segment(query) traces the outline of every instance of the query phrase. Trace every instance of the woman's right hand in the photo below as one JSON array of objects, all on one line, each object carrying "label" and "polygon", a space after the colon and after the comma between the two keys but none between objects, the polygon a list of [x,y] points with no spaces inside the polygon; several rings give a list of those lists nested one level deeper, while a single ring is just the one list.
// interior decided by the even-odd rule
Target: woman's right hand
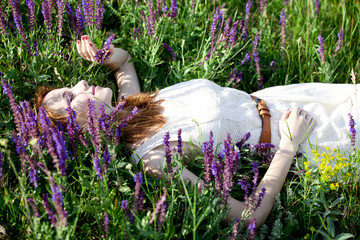
[{"label": "woman's right hand", "polygon": [[[114,48],[114,47],[111,43],[109,50],[110,54],[108,59],[104,61],[104,65],[105,65],[115,71],[119,69],[126,61],[130,56],[129,55],[125,50],[118,48]],[[81,40],[78,40],[76,45],[78,53],[86,60],[90,61],[95,62],[95,57],[98,50],[90,39],[87,35],[83,35],[82,37],[81,35]]]},{"label": "woman's right hand", "polygon": [[288,150],[292,150],[297,151],[299,146],[307,137],[312,131],[314,127],[315,123],[314,119],[305,111],[297,107],[292,111],[288,110],[283,114],[281,119],[279,123],[279,127],[281,140],[280,141],[279,148]]}]

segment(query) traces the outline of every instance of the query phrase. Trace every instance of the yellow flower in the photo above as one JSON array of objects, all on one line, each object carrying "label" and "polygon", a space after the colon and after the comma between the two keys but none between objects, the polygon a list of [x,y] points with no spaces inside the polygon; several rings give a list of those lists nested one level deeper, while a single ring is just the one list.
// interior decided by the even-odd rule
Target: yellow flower
[{"label": "yellow flower", "polygon": [[339,183],[332,183],[329,185],[330,189],[331,190],[337,190],[339,187]]}]

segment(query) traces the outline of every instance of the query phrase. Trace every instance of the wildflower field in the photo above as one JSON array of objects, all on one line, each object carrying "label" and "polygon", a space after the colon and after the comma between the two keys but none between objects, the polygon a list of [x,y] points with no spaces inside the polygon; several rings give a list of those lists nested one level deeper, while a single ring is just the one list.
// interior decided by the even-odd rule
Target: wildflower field
[{"label": "wildflower field", "polygon": [[[136,109],[118,124],[114,124],[116,111],[121,111],[122,103],[109,115],[94,116],[92,102],[88,107],[88,131],[80,134],[73,109],[68,108],[67,126],[52,125],[43,108],[35,109],[32,100],[38,87],[45,85],[57,87],[72,86],[84,78],[91,85],[107,86],[117,93],[113,73],[101,63],[106,56],[107,41],[128,51],[132,57],[143,91],[152,91],[195,78],[203,78],[250,93],[265,87],[305,82],[350,83],[359,78],[360,2],[355,0],[252,0],[209,1],[205,0],[42,0],[0,0],[0,74],[2,90],[0,98],[0,239],[292,239],[360,239],[360,210],[359,167],[360,161],[355,126],[360,123],[350,115],[348,132],[355,150],[348,156],[335,146],[330,146],[325,153],[314,151],[316,166],[309,164],[306,154],[298,154],[271,213],[264,225],[256,230],[256,222],[250,218],[253,209],[246,209],[243,216],[251,222],[247,227],[242,220],[223,221],[228,213],[227,200],[230,195],[248,203],[266,194],[266,190],[256,188],[269,165],[273,153],[261,151],[261,145],[251,146],[245,142],[248,135],[234,145],[230,137],[224,140],[224,156],[214,156],[211,139],[204,139],[202,152],[195,152],[196,157],[191,159],[188,168],[204,179],[208,187],[204,192],[192,187],[181,178],[181,171],[172,171],[188,156],[183,156],[180,129],[178,147],[174,150],[169,148],[168,136],[164,137],[167,178],[151,178],[129,160],[131,153],[121,141],[121,129],[136,113]],[[76,41],[87,34],[99,50],[97,64],[83,60],[76,50]]]}]

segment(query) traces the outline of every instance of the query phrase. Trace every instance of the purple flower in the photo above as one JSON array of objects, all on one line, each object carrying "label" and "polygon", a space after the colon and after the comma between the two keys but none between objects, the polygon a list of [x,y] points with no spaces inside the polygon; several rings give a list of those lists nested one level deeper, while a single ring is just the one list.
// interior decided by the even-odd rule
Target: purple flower
[{"label": "purple flower", "polygon": [[162,10],[164,15],[167,13],[168,9],[166,2],[166,0],[162,0]]},{"label": "purple flower", "polygon": [[284,0],[284,4],[286,7],[289,3],[289,0]]},{"label": "purple flower", "polygon": [[28,51],[28,53],[30,56],[32,55],[30,46],[27,40],[23,26],[21,20],[20,10],[19,5],[19,0],[9,0],[12,10],[12,12],[14,20],[16,26],[19,31],[23,41]]},{"label": "purple flower", "polygon": [[65,5],[66,11],[66,12],[69,16],[70,17],[70,21],[73,32],[77,32],[77,26],[76,26],[74,14],[73,9],[72,9],[70,4],[66,1]]},{"label": "purple flower", "polygon": [[100,148],[101,150],[102,142],[102,137],[100,132],[99,125],[97,120],[97,116],[95,112],[95,109],[94,102],[89,98],[87,102],[88,106],[87,113],[88,120],[87,122],[89,135],[91,136],[92,140],[93,143],[97,153],[101,153]]},{"label": "purple flower", "polygon": [[161,195],[160,199],[156,202],[154,211],[153,212],[150,220],[149,223],[152,224],[155,220],[158,214],[160,213],[160,215],[157,222],[157,226],[160,228],[165,219],[166,211],[166,202],[165,204],[167,194],[167,190],[164,186],[163,188],[163,192],[164,191],[163,195]]},{"label": "purple flower", "polygon": [[136,41],[137,38],[141,38],[141,35],[139,27],[135,28],[133,28],[133,36]]},{"label": "purple flower", "polygon": [[321,62],[324,63],[325,63],[326,60],[325,59],[324,41],[324,39],[320,34],[318,37],[319,44],[320,46],[318,50],[318,51],[320,55]]},{"label": "purple flower", "polygon": [[133,214],[131,213],[128,205],[128,201],[127,200],[123,200],[121,204],[121,207],[124,211],[127,217],[129,217],[131,222],[133,222],[134,218]]},{"label": "purple flower", "polygon": [[340,30],[338,34],[338,40],[336,44],[335,50],[334,51],[335,56],[341,49],[342,44],[344,35],[343,28],[340,28]]},{"label": "purple flower", "polygon": [[26,2],[29,18],[29,30],[32,31],[33,31],[34,27],[34,23],[35,15],[34,17],[35,11],[35,3],[31,0],[26,0],[25,4]]},{"label": "purple flower", "polygon": [[261,188],[261,190],[258,194],[258,200],[254,207],[254,211],[256,211],[259,206],[260,206],[263,199],[266,194],[266,190],[263,186],[263,188]]},{"label": "purple flower", "polygon": [[236,146],[239,148],[237,149],[241,149],[246,141],[250,138],[251,134],[252,133],[249,132],[245,133],[240,141],[236,143]]},{"label": "purple flower", "polygon": [[6,25],[7,25],[4,17],[2,12],[1,5],[0,7],[0,33],[5,35],[7,33],[6,30]]},{"label": "purple flower", "polygon": [[251,218],[251,222],[248,227],[249,231],[249,239],[251,239],[251,240],[255,238],[256,223],[256,219],[255,218]]},{"label": "purple flower", "polygon": [[93,10],[95,9],[91,8],[91,2],[92,4],[93,0],[82,0],[82,4],[83,12],[85,17],[85,21],[87,25],[88,26],[92,26],[93,24]]},{"label": "purple flower", "polygon": [[104,10],[105,12],[104,8],[104,4],[101,4],[101,0],[96,0],[95,4],[96,6],[96,21],[97,29],[101,29],[102,25]]},{"label": "purple flower", "polygon": [[52,23],[52,14],[51,3],[50,5],[48,1],[51,1],[49,0],[45,0],[41,3],[42,7],[42,12],[44,19],[44,20],[46,26],[48,38],[48,40],[52,38],[50,38],[51,33]]},{"label": "purple flower", "polygon": [[248,182],[244,180],[239,180],[238,182],[238,186],[239,184],[244,191],[246,193],[244,194],[245,206],[246,206],[250,203],[248,202],[249,200],[249,193],[251,186],[252,185]]},{"label": "purple flower", "polygon": [[271,61],[270,66],[275,72],[276,69],[276,62],[275,61]]},{"label": "purple flower", "polygon": [[248,34],[247,27],[248,27],[248,23],[250,18],[250,13],[252,2],[253,1],[249,0],[248,1],[246,4],[246,11],[245,9],[246,15],[244,23],[242,30],[242,35],[243,39],[241,40],[245,41]]},{"label": "purple flower", "polygon": [[58,7],[58,36],[62,36],[63,20],[63,14],[65,6],[64,2],[62,1],[64,0],[59,0],[57,1]]},{"label": "purple flower", "polygon": [[355,151],[356,137],[356,133],[355,126],[356,124],[352,115],[349,113],[348,115],[350,119],[349,122],[350,131],[351,135],[350,133],[351,140],[351,144],[354,148]]},{"label": "purple flower", "polygon": [[231,141],[230,134],[228,134],[226,140],[224,140],[223,148],[224,154],[224,162],[225,162],[224,166],[223,187],[223,200],[226,204],[230,196],[230,192],[233,186],[233,182],[232,179],[238,167],[239,156],[238,152],[236,152],[232,146]]},{"label": "purple flower", "polygon": [[27,201],[31,207],[33,211],[34,215],[34,217],[39,218],[40,216],[38,209],[33,199],[32,198],[28,198]]},{"label": "purple flower", "polygon": [[4,155],[1,151],[0,154],[0,178],[4,177],[3,176],[3,163]]},{"label": "purple flower", "polygon": [[314,0],[315,14],[318,15],[320,8],[319,4],[319,0]]},{"label": "purple flower", "polygon": [[115,34],[112,34],[112,35],[108,37],[104,44],[104,48],[103,49],[99,49],[96,53],[95,57],[95,61],[100,64],[103,64],[105,60],[106,60],[110,57],[110,53],[109,48],[110,50],[111,43],[114,39],[115,38]]},{"label": "purple flower", "polygon": [[104,166],[104,171],[106,172],[111,160],[110,155],[108,148],[109,147],[105,147],[103,155],[103,161],[104,163],[103,168]]},{"label": "purple flower", "polygon": [[250,49],[245,55],[244,59],[240,61],[242,62],[238,63],[241,65],[245,64],[246,61],[249,61],[251,54]]},{"label": "purple flower", "polygon": [[153,5],[152,0],[148,0],[148,5],[150,16],[147,21],[147,34],[150,35],[154,35],[155,33],[155,14],[153,10]]},{"label": "purple flower", "polygon": [[101,165],[100,166],[100,161],[98,157],[98,154],[94,153],[96,154],[92,154],[93,161],[93,165],[95,170],[98,177],[98,178],[102,180],[103,179]]},{"label": "purple flower", "polygon": [[196,4],[196,0],[192,0],[192,8],[191,12],[193,15],[195,8]]},{"label": "purple flower", "polygon": [[268,5],[267,0],[260,0],[259,6],[260,4],[259,8],[259,12],[262,14],[263,14],[266,7]]},{"label": "purple flower", "polygon": [[227,42],[226,41],[228,40],[229,36],[230,29],[232,18],[229,18],[225,23],[225,24],[222,35],[221,41]]},{"label": "purple flower", "polygon": [[285,49],[286,45],[286,18],[285,11],[283,8],[280,15],[279,26],[280,24],[282,45],[282,48]]},{"label": "purple flower", "polygon": [[233,224],[232,233],[232,234],[230,238],[230,240],[236,240],[238,233],[239,222],[240,222],[239,218],[236,218]]},{"label": "purple flower", "polygon": [[134,192],[134,196],[133,211],[135,212],[139,212],[138,206],[139,208],[140,195],[141,185],[143,182],[143,177],[141,172],[134,174],[135,189]]},{"label": "purple flower", "polygon": [[211,40],[211,49],[213,49],[215,48],[215,44],[216,38],[215,36],[218,23],[222,14],[219,9],[219,7],[217,7],[212,19],[212,23],[210,32]]},{"label": "purple flower", "polygon": [[164,43],[163,44],[163,45],[171,54],[173,58],[174,62],[176,62],[176,55],[173,50],[168,44]]},{"label": "purple flower", "polygon": [[39,179],[37,174],[38,174],[37,170],[36,169],[36,165],[32,164],[29,165],[31,165],[30,168],[29,172],[30,184],[31,182],[36,189],[38,187],[38,183]]},{"label": "purple flower", "polygon": [[172,0],[171,2],[170,13],[170,17],[174,19],[175,21],[177,17],[177,11],[178,7],[177,0]]},{"label": "purple flower", "polygon": [[178,138],[177,151],[180,159],[181,159],[183,155],[183,151],[182,147],[183,147],[181,135],[182,131],[180,127],[178,130]]},{"label": "purple flower", "polygon": [[229,47],[231,47],[231,48],[235,45],[237,38],[236,39],[237,30],[237,26],[239,23],[238,19],[235,23],[234,21],[234,23],[230,30],[229,35]]},{"label": "purple flower", "polygon": [[34,41],[33,47],[35,54],[35,56],[38,56],[39,55],[38,48],[37,50],[38,45],[37,38],[35,38]]},{"label": "purple flower", "polygon": [[104,215],[103,219],[104,227],[105,235],[108,236],[109,232],[109,217],[107,211],[104,211]]},{"label": "purple flower", "polygon": [[165,152],[166,160],[168,171],[169,176],[170,180],[173,180],[173,174],[172,163],[172,159],[170,145],[169,138],[170,140],[169,132],[166,132],[164,137],[163,144],[165,147]]},{"label": "purple flower", "polygon": [[258,143],[260,144],[256,144],[251,147],[253,152],[262,157],[264,160],[262,163],[268,164],[271,163],[272,157],[273,159],[274,153],[270,150],[276,147],[273,144],[269,143]]},{"label": "purple flower", "polygon": [[56,219],[55,214],[51,208],[49,202],[48,198],[48,194],[44,195],[42,197],[44,207],[48,215],[48,219],[52,222],[51,223],[55,228],[56,223]]},{"label": "purple flower", "polygon": [[79,36],[83,35],[83,30],[84,32],[85,27],[84,23],[85,21],[82,14],[81,7],[79,4],[76,10],[75,17],[76,15],[76,26],[77,26],[76,30],[76,34]]},{"label": "purple flower", "polygon": [[210,133],[209,141],[203,143],[202,147],[202,151],[204,155],[204,160],[205,174],[204,181],[207,186],[210,182],[211,178],[212,165],[215,160],[215,158],[213,154],[213,145],[214,141],[213,137],[213,133],[211,130]]},{"label": "purple flower", "polygon": [[230,83],[234,81],[236,77],[237,73],[237,69],[235,67],[231,73],[230,73],[228,82]]}]

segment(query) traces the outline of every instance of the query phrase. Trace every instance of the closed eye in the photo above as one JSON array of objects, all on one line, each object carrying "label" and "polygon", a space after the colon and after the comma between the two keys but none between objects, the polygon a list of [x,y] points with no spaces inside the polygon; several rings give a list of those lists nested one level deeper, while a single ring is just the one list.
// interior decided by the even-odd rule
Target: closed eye
[{"label": "closed eye", "polygon": [[73,99],[74,98],[72,93],[68,91],[65,91],[63,95],[63,98],[67,100],[65,101],[67,101],[71,102]]}]

